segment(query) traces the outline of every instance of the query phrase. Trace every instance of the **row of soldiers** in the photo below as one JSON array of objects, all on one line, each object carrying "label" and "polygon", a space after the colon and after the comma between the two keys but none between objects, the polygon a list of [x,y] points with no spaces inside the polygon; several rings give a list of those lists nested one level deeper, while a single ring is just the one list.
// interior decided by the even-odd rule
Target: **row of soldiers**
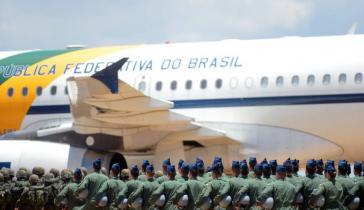
[{"label": "row of soldiers", "polygon": [[278,165],[276,160],[257,162],[256,158],[252,157],[247,161],[233,161],[231,165],[232,175],[228,176],[224,172],[224,168],[221,157],[215,157],[212,164],[206,168],[203,160],[198,157],[194,163],[189,164],[182,160],[178,162],[177,169],[171,163],[169,158],[163,161],[163,172],[155,172],[153,165],[146,160],[142,161],[141,172],[135,164],[129,169],[121,169],[119,164],[112,164],[109,176],[102,167],[102,159],[96,159],[93,163],[93,172],[88,174],[84,168],[78,168],[73,171],[63,169],[60,174],[56,169],[52,169],[50,173],[44,174],[44,169],[40,167],[34,167],[31,174],[24,168],[19,169],[15,175],[11,170],[3,168],[0,172],[0,209],[5,210],[20,209],[18,210],[55,209],[83,209],[87,210],[100,209],[163,209],[169,210],[182,209],[312,209],[364,209],[364,180],[362,176],[364,163],[354,162],[354,177],[347,176],[351,173],[349,164],[344,160],[340,160],[335,168],[335,161],[329,160],[325,163],[321,160],[307,160],[306,165],[305,176],[299,176],[299,161],[287,159],[282,165]]}]

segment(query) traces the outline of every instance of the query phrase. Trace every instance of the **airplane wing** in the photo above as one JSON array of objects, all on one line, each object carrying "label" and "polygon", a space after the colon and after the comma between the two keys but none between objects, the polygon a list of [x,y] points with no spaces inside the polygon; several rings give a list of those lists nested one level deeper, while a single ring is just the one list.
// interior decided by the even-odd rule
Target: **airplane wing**
[{"label": "airplane wing", "polygon": [[233,143],[236,141],[227,137],[224,132],[206,127],[196,122],[192,117],[179,114],[173,111],[174,103],[167,101],[158,99],[148,96],[137,90],[123,81],[118,79],[118,72],[121,67],[128,59],[124,58],[101,71],[90,77],[72,77],[67,80],[67,86],[69,95],[71,112],[73,119],[73,130],[78,133],[86,135],[95,134],[103,134],[115,136],[122,136],[124,141],[123,146],[125,150],[141,149],[149,147],[164,139],[175,139],[193,141],[203,146],[207,146],[212,144]]}]

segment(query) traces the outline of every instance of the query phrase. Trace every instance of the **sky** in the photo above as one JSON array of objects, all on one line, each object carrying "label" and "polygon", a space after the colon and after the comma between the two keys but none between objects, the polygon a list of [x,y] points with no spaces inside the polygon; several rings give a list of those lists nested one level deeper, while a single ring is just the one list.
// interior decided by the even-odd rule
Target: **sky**
[{"label": "sky", "polygon": [[358,23],[357,34],[364,34],[364,0],[358,0],[101,0],[63,0],[59,1],[51,0],[0,0],[0,51],[7,50],[40,49],[54,49],[63,48],[71,44],[79,44],[91,47],[110,45],[139,44],[174,42],[186,42],[213,41],[227,39],[250,39],[273,38],[285,36],[314,36],[337,35],[345,34],[354,23]]}]

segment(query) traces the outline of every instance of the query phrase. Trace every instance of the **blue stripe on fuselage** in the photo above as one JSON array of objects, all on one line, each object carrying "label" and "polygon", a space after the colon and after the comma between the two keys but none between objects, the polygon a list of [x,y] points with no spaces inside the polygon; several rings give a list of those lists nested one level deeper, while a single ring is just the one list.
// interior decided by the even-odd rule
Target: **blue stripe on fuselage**
[{"label": "blue stripe on fuselage", "polygon": [[[187,100],[178,100],[174,101],[174,109],[201,108],[226,107],[256,106],[263,106],[286,105],[295,105],[318,104],[324,104],[347,103],[353,103],[364,102],[364,94],[342,94],[340,95],[323,95],[301,96],[292,96],[270,97],[242,98],[209,99]],[[34,106],[30,107],[27,114],[50,114],[69,113],[70,109],[69,105],[49,105],[45,106]]]}]

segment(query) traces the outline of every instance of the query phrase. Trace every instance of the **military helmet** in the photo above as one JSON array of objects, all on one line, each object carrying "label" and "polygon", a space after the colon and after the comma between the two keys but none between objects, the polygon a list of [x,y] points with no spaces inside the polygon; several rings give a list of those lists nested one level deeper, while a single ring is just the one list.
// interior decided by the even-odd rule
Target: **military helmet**
[{"label": "military helmet", "polygon": [[20,169],[16,172],[16,176],[18,179],[23,178],[27,178],[27,172],[25,171],[26,170]]},{"label": "military helmet", "polygon": [[32,174],[29,178],[29,182],[32,184],[36,184],[39,180],[39,176],[35,174]]},{"label": "military helmet", "polygon": [[9,170],[8,169],[9,175],[11,178],[15,176],[15,174],[14,170],[10,169]]},{"label": "military helmet", "polygon": [[25,170],[23,171],[28,172],[28,169],[25,167],[21,167],[17,170],[19,171],[20,170]]},{"label": "military helmet", "polygon": [[52,173],[48,173],[44,175],[44,181],[48,183],[49,183],[53,182],[55,177],[54,176]]},{"label": "military helmet", "polygon": [[130,170],[128,169],[123,169],[120,174],[120,179],[123,180],[128,180],[130,176]]},{"label": "military helmet", "polygon": [[32,169],[32,173],[38,175],[38,177],[43,177],[43,176],[45,173],[45,171],[43,167],[37,166]]},{"label": "military helmet", "polygon": [[71,171],[68,169],[63,169],[61,172],[61,177],[63,180],[67,180],[71,179],[73,175],[72,171]]},{"label": "military helmet", "polygon": [[5,180],[9,179],[10,177],[9,173],[9,169],[5,168],[2,168],[0,171],[0,173],[2,173]]},{"label": "military helmet", "polygon": [[60,173],[58,169],[52,168],[51,170],[50,168],[50,173],[54,175],[55,179],[56,178],[60,176]]}]

